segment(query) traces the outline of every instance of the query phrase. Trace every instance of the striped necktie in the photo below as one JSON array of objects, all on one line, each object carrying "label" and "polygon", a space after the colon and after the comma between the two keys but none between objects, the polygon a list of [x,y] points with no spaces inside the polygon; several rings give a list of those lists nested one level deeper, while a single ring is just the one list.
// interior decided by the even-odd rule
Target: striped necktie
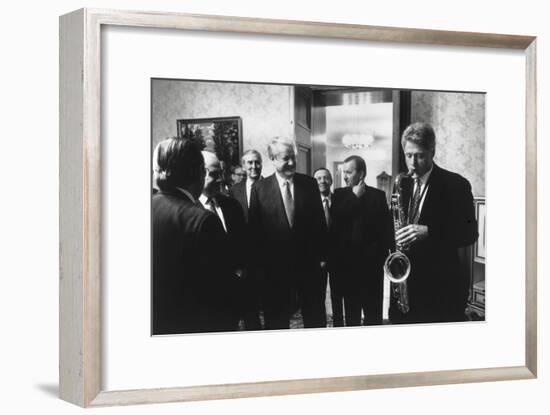
[{"label": "striped necktie", "polygon": [[329,198],[327,197],[326,196],[323,200],[323,206],[326,223],[328,228],[330,227],[331,221],[329,205]]},{"label": "striped necktie", "polygon": [[422,196],[421,187],[421,181],[417,176],[414,180],[415,190],[411,202],[411,207],[409,213],[409,223],[414,224],[418,222],[420,211],[420,204]]},{"label": "striped necktie", "polygon": [[289,225],[292,228],[294,224],[294,203],[290,187],[290,183],[287,179],[284,184],[285,188],[283,194],[283,198],[284,206]]}]

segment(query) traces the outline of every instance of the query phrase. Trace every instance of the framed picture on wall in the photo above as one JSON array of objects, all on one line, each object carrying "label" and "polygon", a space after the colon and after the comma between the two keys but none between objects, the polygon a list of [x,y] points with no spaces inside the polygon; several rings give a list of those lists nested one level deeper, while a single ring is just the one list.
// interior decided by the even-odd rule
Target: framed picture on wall
[{"label": "framed picture on wall", "polygon": [[[536,238],[536,128],[535,37],[437,31],[231,17],[80,9],[61,18],[60,45],[60,243],[60,397],[84,407],[315,393],[531,378],[537,377]],[[151,107],[151,80],[160,75],[170,79],[230,80],[238,84],[297,84],[306,79],[314,87],[319,85],[408,90],[417,86],[430,91],[482,91],[492,96],[492,105],[482,112],[492,121],[506,119],[506,124],[495,122],[487,133],[489,178],[498,178],[498,167],[505,163],[516,165],[525,179],[500,188],[498,179],[487,182],[492,198],[508,202],[506,212],[495,212],[487,226],[491,249],[505,260],[494,262],[488,270],[494,276],[507,272],[507,278],[492,278],[491,320],[483,324],[406,324],[381,327],[260,331],[246,335],[228,332],[151,335],[151,275],[153,267],[151,181],[152,125],[146,113],[163,120],[158,139],[176,136],[196,139],[230,166],[238,163],[243,150],[242,120],[250,115],[228,104],[229,118],[182,118],[178,105],[170,115]],[[283,133],[294,133],[294,119],[289,114],[293,90],[284,90],[285,102],[273,106],[272,114],[288,114]],[[263,147],[274,133],[261,122],[256,133],[244,139],[247,146],[258,140]],[[445,148],[450,155],[468,153],[458,133]],[[353,90],[340,101],[352,105],[373,104],[360,99],[371,95]],[[334,168],[335,187],[344,182],[337,172],[344,153],[335,153],[325,166]],[[498,229],[505,225],[523,237],[499,242]],[[312,158],[327,148],[313,128]],[[291,55],[300,61],[283,75],[279,64]],[[374,162],[391,153],[391,148],[375,148],[369,150]],[[347,345],[336,361],[327,360],[335,343]],[[313,190],[307,199],[322,203],[313,180],[305,179]],[[252,100],[258,95],[244,85],[239,100]],[[235,292],[227,290],[215,299],[232,302]],[[215,215],[194,204],[196,200],[182,192],[200,214]],[[409,66],[420,70],[403,70],[403,61],[430,63]],[[166,97],[190,97],[166,87]],[[284,265],[288,256],[276,256],[271,264]],[[293,213],[280,199],[280,208],[289,219]],[[122,130],[133,138],[129,157],[129,140],[120,140]],[[525,200],[510,200],[509,193],[525,194]],[[295,297],[287,296],[289,310],[296,310]],[[406,336],[416,339],[404,348],[398,347]],[[476,250],[480,260],[484,256],[485,240]],[[292,248],[307,250],[312,244],[291,244]],[[206,293],[214,286],[197,279]],[[180,259],[179,244],[168,244]],[[484,218],[484,205],[478,204],[478,218]],[[223,240],[224,230],[220,221],[217,234]],[[268,233],[285,241],[288,234]],[[216,256],[204,265],[219,265]],[[204,251],[192,246],[200,260]],[[509,138],[506,146],[499,146],[503,136]],[[212,107],[197,105],[204,114]],[[476,68],[473,72],[456,70],[463,67]],[[179,222],[166,222],[170,231]],[[447,353],[434,353],[434,344]],[[223,57],[234,64],[219,65]],[[242,250],[244,245],[235,244],[231,249]],[[246,57],[235,63],[234,54]],[[347,126],[357,125],[350,116]],[[443,206],[440,214],[455,206]],[[192,189],[199,198],[201,187]],[[264,217],[278,223],[270,213]],[[343,71],[339,62],[349,62]],[[187,56],[194,56],[192,68]],[[368,255],[355,255],[359,261]],[[311,219],[307,213],[297,217]],[[476,353],[470,351],[475,341]]]},{"label": "framed picture on wall", "polygon": [[485,264],[486,258],[486,212],[485,197],[476,197],[474,200],[475,208],[476,220],[477,218],[478,232],[479,236],[475,245],[474,250],[474,261]]},{"label": "framed picture on wall", "polygon": [[241,117],[236,116],[234,117],[202,118],[198,119],[177,119],[177,126],[178,137],[183,137],[201,141],[204,150],[212,152],[216,154],[219,160],[224,162],[226,169],[240,164],[240,159],[242,152],[242,121]]}]

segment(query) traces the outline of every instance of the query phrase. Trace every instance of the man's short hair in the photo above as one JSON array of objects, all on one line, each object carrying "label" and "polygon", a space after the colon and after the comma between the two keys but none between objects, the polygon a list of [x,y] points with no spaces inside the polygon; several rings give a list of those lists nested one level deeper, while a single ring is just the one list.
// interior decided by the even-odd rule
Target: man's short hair
[{"label": "man's short hair", "polygon": [[233,165],[235,166],[231,166],[230,169],[231,174],[236,174],[237,169],[242,169],[242,166],[240,165]]},{"label": "man's short hair", "polygon": [[367,172],[367,168],[365,160],[361,157],[356,155],[354,155],[347,157],[344,161],[344,163],[347,163],[351,161],[355,161],[355,164],[357,171],[362,171],[366,177]]},{"label": "man's short hair", "polygon": [[275,148],[279,145],[287,146],[292,148],[296,155],[297,151],[296,145],[294,140],[290,138],[281,136],[275,136],[277,137],[273,137],[268,146],[268,155],[270,159],[274,159],[277,152]]},{"label": "man's short hair", "polygon": [[401,140],[401,144],[404,149],[407,141],[413,143],[426,150],[435,150],[435,133],[433,128],[430,124],[423,122],[417,122],[408,126],[403,132]]},{"label": "man's short hair", "polygon": [[163,190],[175,187],[186,187],[189,185],[200,181],[201,177],[204,173],[204,162],[200,147],[196,141],[186,138],[170,137],[160,142],[156,147],[153,153],[153,162],[154,178],[158,187]]},{"label": "man's short hair", "polygon": [[257,155],[261,163],[262,161],[262,157],[260,153],[257,150],[253,149],[249,149],[243,153],[243,155],[241,158],[241,162],[244,166],[244,159],[246,155],[252,154]]},{"label": "man's short hair", "polygon": [[325,167],[320,167],[315,170],[314,169],[313,175],[314,177],[316,173],[320,171],[324,171],[328,172],[328,173],[332,180],[332,175],[329,169]]}]

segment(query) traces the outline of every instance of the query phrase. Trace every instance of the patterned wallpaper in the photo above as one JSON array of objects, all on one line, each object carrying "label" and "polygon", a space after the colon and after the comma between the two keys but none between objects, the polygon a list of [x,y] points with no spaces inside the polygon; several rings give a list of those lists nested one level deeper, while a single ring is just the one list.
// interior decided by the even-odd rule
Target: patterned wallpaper
[{"label": "patterned wallpaper", "polygon": [[247,84],[185,81],[177,80],[154,80],[152,91],[152,124],[153,148],[161,139],[177,135],[176,119],[221,117],[238,116],[242,117],[243,139],[243,151],[254,148],[261,152],[264,161],[264,176],[274,171],[267,158],[267,143],[272,137],[280,135],[289,135],[293,130],[291,109],[292,91],[290,86]]},{"label": "patterned wallpaper", "polygon": [[442,167],[460,174],[470,181],[474,196],[485,196],[485,94],[477,93],[461,93],[413,91],[411,117],[412,122],[421,121],[430,123],[434,127],[436,135],[436,149],[435,162]]}]

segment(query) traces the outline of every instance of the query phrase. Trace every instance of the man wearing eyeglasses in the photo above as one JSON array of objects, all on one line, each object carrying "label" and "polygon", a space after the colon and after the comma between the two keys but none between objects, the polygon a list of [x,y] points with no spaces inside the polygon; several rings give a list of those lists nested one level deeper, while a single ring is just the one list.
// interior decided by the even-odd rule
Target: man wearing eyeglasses
[{"label": "man wearing eyeglasses", "polygon": [[241,182],[246,179],[246,173],[243,168],[239,165],[237,165],[231,167],[231,175],[232,185],[235,185]]},{"label": "man wearing eyeglasses", "polygon": [[[205,179],[202,193],[199,198],[200,203],[218,217],[228,237],[229,242],[228,255],[224,256],[228,258],[235,280],[235,288],[238,289],[237,285],[239,280],[245,277],[245,273],[244,254],[240,248],[245,242],[245,221],[243,212],[241,206],[236,200],[221,193],[222,179],[222,168],[219,160],[214,153],[207,151],[202,152],[205,164]],[[238,292],[226,293],[232,296],[233,308],[233,329],[237,329],[239,314],[240,301]]]}]

